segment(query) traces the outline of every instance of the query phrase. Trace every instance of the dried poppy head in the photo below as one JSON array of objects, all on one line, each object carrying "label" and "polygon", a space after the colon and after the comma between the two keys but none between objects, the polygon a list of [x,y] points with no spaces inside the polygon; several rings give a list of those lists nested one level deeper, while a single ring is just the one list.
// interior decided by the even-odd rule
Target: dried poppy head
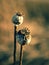
[{"label": "dried poppy head", "polygon": [[31,40],[30,30],[29,32],[28,28],[24,28],[24,29],[18,31],[17,35],[16,36],[17,41],[22,45],[29,44]]},{"label": "dried poppy head", "polygon": [[23,17],[19,12],[15,14],[12,18],[13,23],[17,26],[23,23]]}]

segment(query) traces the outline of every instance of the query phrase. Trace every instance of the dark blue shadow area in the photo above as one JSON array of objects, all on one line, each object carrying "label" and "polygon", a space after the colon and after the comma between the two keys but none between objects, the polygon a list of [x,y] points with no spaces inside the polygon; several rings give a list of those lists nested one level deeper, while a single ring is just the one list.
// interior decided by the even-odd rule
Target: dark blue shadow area
[{"label": "dark blue shadow area", "polygon": [[[16,61],[16,65],[19,65],[19,61]],[[10,64],[8,65],[15,65],[12,63]]]},{"label": "dark blue shadow area", "polygon": [[0,52],[0,64],[5,62],[8,61],[8,60],[10,56],[8,53],[4,52]]},{"label": "dark blue shadow area", "polygon": [[[43,57],[37,58],[31,59],[31,60],[26,58],[28,54],[27,52],[24,52],[22,63],[24,63],[21,65],[49,65],[49,59],[41,58]],[[13,63],[9,64],[11,63],[7,63],[8,61],[10,56],[8,53],[4,52],[0,52],[0,65],[4,65],[4,63],[6,63],[8,64],[6,65],[13,65]],[[16,65],[19,65],[19,61],[16,61]]]},{"label": "dark blue shadow area", "polygon": [[[23,58],[22,65],[27,65],[27,61],[28,60],[24,59]],[[19,65],[19,61],[16,61],[16,65]],[[14,65],[13,62],[12,64],[8,64],[10,65]]]},{"label": "dark blue shadow area", "polygon": [[[39,58],[34,58],[36,59],[31,59],[33,60],[29,62],[29,61],[25,59],[23,60],[23,64],[21,65],[49,65],[49,59]],[[17,60],[16,65],[19,65],[19,61],[18,62]],[[10,64],[8,65],[12,65],[14,64]]]},{"label": "dark blue shadow area", "polygon": [[27,64],[29,65],[49,65],[49,59],[40,58],[36,58],[34,59]]}]

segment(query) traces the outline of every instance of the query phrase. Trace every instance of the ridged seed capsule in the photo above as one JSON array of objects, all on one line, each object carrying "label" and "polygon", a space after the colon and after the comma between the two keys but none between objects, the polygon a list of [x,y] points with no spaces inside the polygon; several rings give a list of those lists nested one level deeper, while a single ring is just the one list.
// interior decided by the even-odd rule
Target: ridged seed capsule
[{"label": "ridged seed capsule", "polygon": [[29,32],[28,28],[24,28],[24,29],[18,31],[17,35],[16,36],[17,41],[22,45],[29,44],[31,40],[30,30]]}]

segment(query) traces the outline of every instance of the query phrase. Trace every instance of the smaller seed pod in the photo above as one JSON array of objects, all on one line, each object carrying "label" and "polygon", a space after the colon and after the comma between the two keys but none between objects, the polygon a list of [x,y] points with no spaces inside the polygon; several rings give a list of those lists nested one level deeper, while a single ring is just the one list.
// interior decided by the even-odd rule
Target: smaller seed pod
[{"label": "smaller seed pod", "polygon": [[24,29],[18,31],[17,35],[16,33],[16,38],[18,42],[22,45],[29,44],[31,40],[30,30],[29,32],[28,28],[24,28]]},{"label": "smaller seed pod", "polygon": [[12,18],[13,23],[17,26],[23,23],[23,17],[19,12],[15,14]]}]

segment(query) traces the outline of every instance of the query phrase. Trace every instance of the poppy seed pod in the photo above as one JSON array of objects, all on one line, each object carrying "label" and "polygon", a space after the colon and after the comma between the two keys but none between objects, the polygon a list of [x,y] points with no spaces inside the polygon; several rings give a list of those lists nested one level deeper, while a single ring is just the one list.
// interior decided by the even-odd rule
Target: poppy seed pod
[{"label": "poppy seed pod", "polygon": [[23,17],[20,13],[16,13],[12,18],[13,23],[17,26],[23,23]]},{"label": "poppy seed pod", "polygon": [[22,45],[29,44],[31,40],[30,30],[29,32],[28,28],[24,28],[24,29],[18,31],[17,35],[16,36],[17,41]]}]

